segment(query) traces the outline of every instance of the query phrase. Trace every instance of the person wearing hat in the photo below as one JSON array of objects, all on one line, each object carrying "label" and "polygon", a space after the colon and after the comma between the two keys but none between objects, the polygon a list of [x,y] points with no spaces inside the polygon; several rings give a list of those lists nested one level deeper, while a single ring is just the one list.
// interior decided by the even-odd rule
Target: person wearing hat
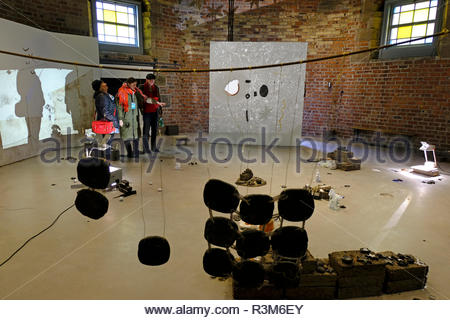
[{"label": "person wearing hat", "polygon": [[156,147],[156,139],[158,124],[158,108],[167,105],[160,100],[159,88],[156,86],[155,81],[156,78],[154,74],[147,74],[145,83],[139,87],[147,98],[144,102],[143,109],[143,147],[145,153],[150,153],[149,142],[149,132],[151,128],[151,151],[156,152],[160,152]]},{"label": "person wearing hat", "polygon": [[[116,98],[116,102],[119,107],[118,111],[120,130],[120,134],[125,144],[128,158],[139,157],[138,140],[138,101],[137,95],[141,95],[145,99],[149,98],[137,87],[137,79],[130,77],[126,81],[118,91]],[[132,148],[131,142],[133,142],[133,146]]]},{"label": "person wearing hat", "polygon": [[[117,110],[116,105],[114,101],[114,97],[108,93],[108,86],[104,81],[100,80],[94,80],[91,85],[94,91],[95,91],[94,95],[96,112],[96,120],[106,120],[112,122],[115,130],[111,133],[109,138],[106,144],[110,146],[113,139],[115,133],[119,133],[119,123]],[[106,135],[103,135],[103,140],[105,140]]]}]

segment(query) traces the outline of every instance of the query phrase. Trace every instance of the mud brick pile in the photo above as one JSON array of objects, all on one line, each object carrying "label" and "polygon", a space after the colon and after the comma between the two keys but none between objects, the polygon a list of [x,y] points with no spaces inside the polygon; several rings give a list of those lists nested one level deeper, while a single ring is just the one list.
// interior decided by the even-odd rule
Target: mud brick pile
[{"label": "mud brick pile", "polygon": [[306,256],[302,262],[302,270],[300,284],[298,288],[291,288],[286,290],[286,298],[289,299],[303,300],[310,299],[319,300],[336,299],[336,291],[337,275],[334,269],[329,264],[327,259],[315,259],[308,251]]},{"label": "mud brick pile", "polygon": [[364,253],[359,250],[355,250],[351,251],[344,251],[329,253],[329,259],[330,265],[337,271],[337,299],[343,299],[381,295],[385,278],[385,260],[377,258],[374,254],[370,254],[375,258],[370,260],[367,256],[368,253]]},{"label": "mud brick pile", "polygon": [[357,158],[354,158],[354,156],[353,152],[347,150],[346,148],[341,147],[336,150],[327,154],[327,158],[337,161],[336,162],[337,169],[340,169],[346,171],[356,170],[360,170],[361,166],[361,160]]},{"label": "mud brick pile", "polygon": [[428,270],[429,270],[428,266],[411,255],[397,254],[389,251],[378,253],[387,258],[385,282],[384,283],[384,293],[396,293],[406,291],[424,289],[427,279]]}]

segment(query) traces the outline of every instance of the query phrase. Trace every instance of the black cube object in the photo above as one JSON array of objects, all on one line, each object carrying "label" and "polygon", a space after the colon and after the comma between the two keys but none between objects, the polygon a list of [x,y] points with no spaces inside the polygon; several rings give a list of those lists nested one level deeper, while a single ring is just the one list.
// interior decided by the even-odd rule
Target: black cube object
[{"label": "black cube object", "polygon": [[306,230],[298,227],[292,226],[287,226],[276,229],[272,234],[271,239],[272,248],[275,252],[280,255],[285,257],[296,258],[303,257],[306,253],[307,248],[308,244],[308,238]]},{"label": "black cube object", "polygon": [[98,189],[104,189],[108,187],[110,179],[109,163],[102,159],[90,157],[88,158],[84,158],[79,160],[77,167],[77,172],[78,180],[85,185],[91,188]]},{"label": "black cube object", "polygon": [[233,267],[233,271],[232,275],[238,286],[245,288],[256,288],[262,285],[264,281],[265,276],[265,272],[264,268],[261,263],[249,260],[245,260],[238,263]]},{"label": "black cube object", "polygon": [[278,210],[281,217],[289,221],[295,222],[304,221],[310,218],[314,211],[315,206],[313,197],[310,192],[304,189],[288,189],[281,192],[278,204]]},{"label": "black cube object", "polygon": [[258,230],[254,230],[250,229],[242,232],[240,237],[236,240],[236,248],[237,252],[241,257],[246,258],[251,258],[266,255],[270,248],[270,240],[266,233],[262,231]]},{"label": "black cube object", "polygon": [[232,185],[217,179],[210,179],[206,184],[204,188],[203,196],[205,205],[209,208],[216,211],[224,213],[230,213],[234,212],[237,208],[239,204],[240,199],[240,195],[237,189]]},{"label": "black cube object", "polygon": [[221,277],[225,277],[230,275],[232,271],[232,267],[234,259],[232,255],[227,251],[223,249],[217,248],[212,248],[205,251],[203,258],[203,267],[205,272],[212,276]]},{"label": "black cube object", "polygon": [[75,205],[79,212],[88,217],[95,220],[99,219],[105,215],[108,211],[109,203],[108,199],[97,191],[86,189],[78,191],[77,196],[75,200]]},{"label": "black cube object", "polygon": [[300,282],[300,269],[298,264],[292,262],[284,261],[273,264],[269,272],[269,281],[278,287],[283,288],[294,288],[298,286]]},{"label": "black cube object", "polygon": [[243,221],[249,224],[258,225],[263,225],[267,223],[271,220],[273,214],[274,208],[274,201],[272,197],[268,195],[258,194],[254,194],[250,195],[246,195],[240,204],[240,216]]},{"label": "black cube object", "polygon": [[139,242],[138,249],[138,258],[141,263],[145,265],[154,266],[158,266],[164,264],[169,260],[170,254],[170,246],[168,242],[165,238],[157,236],[151,236],[143,239]]},{"label": "black cube object", "polygon": [[204,237],[210,244],[221,247],[227,248],[231,246],[239,235],[238,228],[237,224],[228,218],[220,217],[215,217],[213,218],[209,218],[205,224]]}]

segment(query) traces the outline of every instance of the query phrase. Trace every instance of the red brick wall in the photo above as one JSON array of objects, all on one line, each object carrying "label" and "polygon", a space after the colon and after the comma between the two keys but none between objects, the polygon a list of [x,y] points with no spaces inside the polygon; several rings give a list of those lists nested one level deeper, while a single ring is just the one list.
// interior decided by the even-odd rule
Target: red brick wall
[{"label": "red brick wall", "polygon": [[[449,36],[442,43],[441,57],[416,58],[389,60],[379,60],[367,54],[308,64],[307,68],[306,89],[302,134],[320,136],[324,129],[335,130],[342,136],[351,136],[353,127],[379,129],[396,134],[414,134],[417,141],[426,140],[436,144],[442,151],[450,148],[450,68]],[[289,0],[236,14],[234,24],[234,41],[308,41],[308,58],[315,58],[368,48],[379,44],[383,7],[383,1],[339,0],[328,1],[320,0],[295,1]],[[209,41],[214,40],[226,41],[227,37],[227,18],[208,17],[208,22],[198,25],[190,24],[184,32],[182,47],[184,51],[186,67],[209,66]],[[207,131],[208,103],[208,78],[196,75],[195,88],[185,88],[183,94],[201,110],[200,114],[187,112],[189,116],[180,123],[182,130],[191,131],[194,126],[188,119],[200,117],[201,128]],[[197,83],[204,78],[203,86]],[[333,86],[328,88],[328,81]]]},{"label": "red brick wall", "polygon": [[49,31],[81,35],[89,35],[89,28],[88,5],[87,0],[76,0],[74,1],[66,0],[3,0],[0,3],[0,18],[11,20],[20,23]]}]

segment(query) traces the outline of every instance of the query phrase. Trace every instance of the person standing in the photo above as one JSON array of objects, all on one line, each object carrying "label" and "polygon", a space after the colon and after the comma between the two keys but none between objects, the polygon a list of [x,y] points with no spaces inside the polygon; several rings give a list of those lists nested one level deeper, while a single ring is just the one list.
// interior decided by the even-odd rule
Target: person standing
[{"label": "person standing", "polygon": [[[156,152],[160,152],[156,147],[156,139],[158,124],[158,108],[167,105],[160,101],[160,97],[159,90],[158,86],[156,86],[155,81],[156,78],[154,74],[147,74],[145,83],[139,87],[147,98],[144,102],[143,111],[143,147],[145,153]],[[151,152],[149,146],[149,132],[151,129]]]},{"label": "person standing", "polygon": [[[111,133],[109,138],[106,144],[110,147],[114,138],[114,134],[119,132],[119,127],[118,114],[116,106],[114,101],[114,97],[108,93],[108,87],[106,83],[101,80],[94,80],[92,83],[92,87],[95,92],[94,95],[96,111],[96,120],[106,120],[112,122],[115,130]],[[106,135],[103,135],[103,140],[104,140]]]},{"label": "person standing", "polygon": [[138,107],[137,95],[141,94],[145,100],[147,97],[137,87],[137,80],[130,76],[118,91],[116,98],[116,102],[119,107],[118,110],[120,130],[120,135],[125,144],[128,158],[139,157],[138,124],[137,118],[138,116]]}]

